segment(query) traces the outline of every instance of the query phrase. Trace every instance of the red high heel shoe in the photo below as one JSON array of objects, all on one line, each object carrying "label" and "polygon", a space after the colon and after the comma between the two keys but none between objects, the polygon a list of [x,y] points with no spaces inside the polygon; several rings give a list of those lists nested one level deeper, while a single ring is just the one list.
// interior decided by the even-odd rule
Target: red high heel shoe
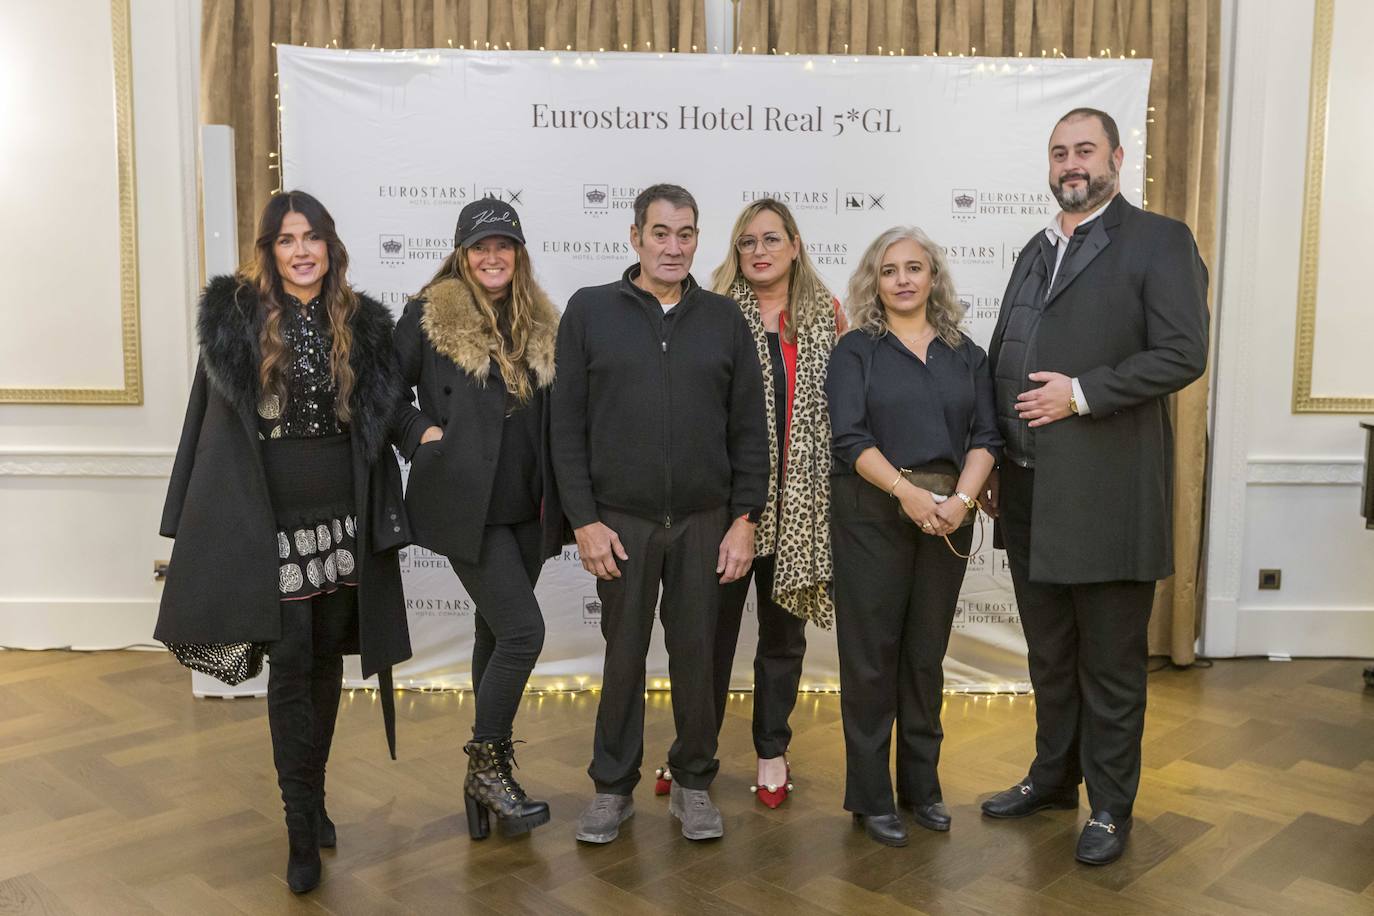
[{"label": "red high heel shoe", "polygon": [[754,785],[749,788],[763,804],[771,809],[777,809],[787,798],[794,787],[791,776],[790,762],[786,764],[787,782],[782,786],[762,785]]},{"label": "red high heel shoe", "polygon": [[672,782],[672,776],[669,769],[666,765],[655,770],[655,774],[656,780],[654,790],[655,796],[666,796],[670,794]]}]

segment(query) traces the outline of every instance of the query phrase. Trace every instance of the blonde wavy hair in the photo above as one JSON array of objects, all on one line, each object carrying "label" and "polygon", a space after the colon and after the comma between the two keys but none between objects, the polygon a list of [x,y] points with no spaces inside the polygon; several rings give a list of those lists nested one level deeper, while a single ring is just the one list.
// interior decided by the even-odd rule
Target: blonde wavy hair
[{"label": "blonde wavy hair", "polygon": [[795,342],[797,327],[796,314],[799,307],[805,309],[820,299],[823,294],[826,299],[833,298],[806,251],[805,244],[801,242],[798,226],[789,208],[783,203],[773,198],[761,198],[746,206],[737,219],[729,235],[728,247],[725,259],[712,274],[711,287],[714,292],[728,296],[735,282],[747,282],[740,266],[739,254],[736,243],[751,222],[762,212],[772,212],[780,218],[789,242],[799,242],[798,256],[793,260],[789,275],[788,300],[784,308],[783,336],[790,343]]},{"label": "blonde wavy hair", "polygon": [[929,297],[925,306],[927,320],[943,340],[952,347],[958,345],[964,336],[958,327],[967,309],[959,302],[944,253],[920,228],[913,226],[895,226],[880,234],[865,250],[850,280],[845,307],[851,325],[877,337],[888,330],[885,318],[885,310],[879,295],[879,280],[884,257],[891,245],[904,240],[911,240],[921,248],[928,257],[933,280]]},{"label": "blonde wavy hair", "polygon": [[[445,260],[431,279],[416,296],[422,297],[437,283],[452,279],[460,280],[471,294],[483,319],[488,334],[498,343],[493,354],[507,391],[521,403],[527,403],[534,394],[527,359],[527,351],[535,320],[538,289],[526,246],[511,238],[515,253],[512,280],[506,295],[501,300],[493,300],[488,292],[472,274],[468,258],[469,247],[458,247]],[[510,338],[503,331],[503,319]]]}]

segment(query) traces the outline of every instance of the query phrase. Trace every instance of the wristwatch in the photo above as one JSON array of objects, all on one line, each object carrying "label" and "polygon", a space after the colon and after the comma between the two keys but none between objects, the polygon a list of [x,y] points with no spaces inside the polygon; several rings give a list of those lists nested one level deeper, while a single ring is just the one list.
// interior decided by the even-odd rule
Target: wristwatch
[{"label": "wristwatch", "polygon": [[977,501],[962,492],[956,492],[955,496],[962,501],[969,511],[975,511],[978,507]]}]

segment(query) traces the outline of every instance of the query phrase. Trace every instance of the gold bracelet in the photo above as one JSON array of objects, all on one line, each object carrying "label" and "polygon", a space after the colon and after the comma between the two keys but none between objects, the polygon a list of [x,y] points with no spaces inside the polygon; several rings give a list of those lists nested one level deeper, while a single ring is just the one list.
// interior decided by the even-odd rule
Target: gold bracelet
[{"label": "gold bracelet", "polygon": [[895,498],[895,489],[904,478],[900,472],[889,488],[889,496]]}]

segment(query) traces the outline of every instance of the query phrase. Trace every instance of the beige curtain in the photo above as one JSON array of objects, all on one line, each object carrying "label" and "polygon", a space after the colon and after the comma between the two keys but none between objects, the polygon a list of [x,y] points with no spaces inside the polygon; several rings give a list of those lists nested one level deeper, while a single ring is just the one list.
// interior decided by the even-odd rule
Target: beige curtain
[{"label": "beige curtain", "polygon": [[[987,56],[1133,56],[1153,59],[1150,95],[1153,121],[1148,125],[1147,208],[1183,220],[1193,229],[1204,259],[1216,277],[1216,239],[1220,0],[832,0],[738,0],[736,46],[745,53],[964,54]],[[1207,381],[1205,377],[1173,397],[1173,416],[1176,430],[1175,575],[1159,586],[1150,628],[1150,651],[1180,664],[1192,663],[1200,616],[1200,575],[1207,448]]]},{"label": "beige curtain", "polygon": [[274,43],[347,48],[419,48],[444,47],[532,49],[687,51],[706,48],[704,0],[203,0],[201,108],[203,123],[231,125],[235,132],[239,248],[245,258],[253,243],[257,213],[279,183]]}]

